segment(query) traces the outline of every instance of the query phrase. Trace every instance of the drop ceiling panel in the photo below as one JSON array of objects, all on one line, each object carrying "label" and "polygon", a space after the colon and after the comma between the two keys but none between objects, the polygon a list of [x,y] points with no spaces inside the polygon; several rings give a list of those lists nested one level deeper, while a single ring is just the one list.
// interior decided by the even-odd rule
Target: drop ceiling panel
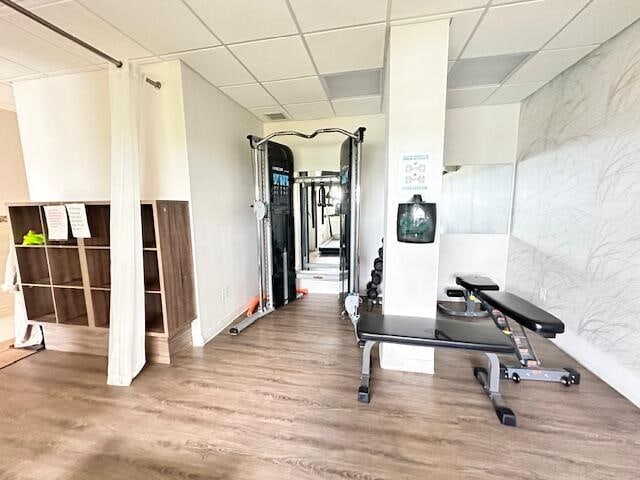
[{"label": "drop ceiling panel", "polygon": [[380,22],[386,20],[387,0],[289,0],[302,31],[307,32],[370,23]]},{"label": "drop ceiling panel", "polygon": [[[30,10],[41,6],[56,3],[62,0],[13,0],[18,4],[25,8],[30,9]],[[5,5],[0,5],[0,16],[8,15],[16,12],[15,10]]]},{"label": "drop ceiling panel", "polygon": [[449,59],[456,59],[460,54],[462,49],[469,39],[482,14],[482,10],[477,10],[475,11],[469,12],[453,16],[450,26],[449,45]]},{"label": "drop ceiling panel", "polygon": [[221,87],[221,90],[243,106],[247,108],[267,106],[277,104],[277,103],[260,84],[255,83],[245,85],[225,87]]},{"label": "drop ceiling panel", "polygon": [[448,84],[449,88],[457,88],[482,85],[499,84],[519,65],[530,55],[526,53],[515,54],[474,58],[458,60],[448,76]]},{"label": "drop ceiling panel", "polygon": [[308,77],[306,78],[287,80],[265,83],[264,85],[271,94],[282,104],[306,103],[318,101],[327,99],[322,83],[318,77]]},{"label": "drop ceiling panel", "polygon": [[488,0],[393,0],[391,8],[391,19],[398,19],[412,17],[431,15],[435,15],[457,11],[487,6]]},{"label": "drop ceiling panel", "polygon": [[330,104],[327,100],[322,102],[305,103],[292,105],[285,105],[285,107],[295,120],[309,120],[314,119],[334,117],[334,114]]},{"label": "drop ceiling panel", "polygon": [[142,45],[156,54],[165,54],[200,48],[215,46],[221,44],[216,39],[187,7],[183,2],[175,0],[137,0],[133,1],[117,0],[80,0],[82,4],[86,6],[102,18]]},{"label": "drop ceiling panel", "polygon": [[[64,2],[37,9],[33,12],[46,20],[112,56],[121,59],[131,59],[151,56],[153,54],[117,30],[81,5],[75,2]],[[5,17],[5,19],[64,49],[88,59],[93,63],[104,63],[104,60],[61,36],[49,30],[30,19],[19,14],[15,14]]]},{"label": "drop ceiling panel", "polygon": [[241,65],[225,47],[214,47],[213,49],[197,51],[197,52],[182,54],[175,56],[181,59],[215,86],[226,86],[244,84],[250,83],[255,81],[248,71]]},{"label": "drop ceiling panel", "polygon": [[316,73],[310,58],[300,36],[294,36],[235,45],[230,47],[240,60],[256,77],[260,81],[268,81],[313,75]]},{"label": "drop ceiling panel", "polygon": [[447,91],[447,97],[446,104],[447,108],[453,108],[480,105],[498,88],[498,85],[478,87],[460,89],[451,89]]},{"label": "drop ceiling panel", "polygon": [[90,65],[89,61],[76,56],[29,33],[4,20],[0,20],[0,56],[19,64],[40,72],[46,72]]},{"label": "drop ceiling panel", "polygon": [[27,75],[35,73],[35,71],[0,57],[0,80],[5,79]]},{"label": "drop ceiling panel", "polygon": [[285,0],[232,0],[186,0],[196,13],[219,38],[226,44],[293,34],[297,33],[297,29],[289,11]]},{"label": "drop ceiling panel", "polygon": [[535,83],[516,84],[510,85],[504,85],[497,89],[484,103],[488,105],[512,103],[520,102],[532,94],[548,82],[537,82]]},{"label": "drop ceiling panel", "polygon": [[583,12],[551,41],[546,48],[562,48],[603,43],[623,29],[640,18],[640,0],[594,0]]},{"label": "drop ceiling panel", "polygon": [[589,0],[541,0],[541,1],[493,7],[489,9],[462,55],[463,58],[480,57],[538,50],[572,18]]},{"label": "drop ceiling panel", "polygon": [[325,74],[361,70],[382,68],[384,61],[384,51],[386,31],[386,25],[383,23],[374,25],[343,29],[306,35],[305,37],[313,58],[320,73]]},{"label": "drop ceiling panel", "polygon": [[505,82],[508,84],[522,83],[545,82],[551,80],[596,48],[598,46],[588,46],[568,49],[543,51],[536,54],[529,60]]},{"label": "drop ceiling panel", "polygon": [[354,115],[363,115],[380,113],[381,105],[381,96],[373,96],[371,97],[365,97],[349,98],[333,100],[332,102],[336,115],[341,115],[345,116]]},{"label": "drop ceiling panel", "polygon": [[272,120],[266,115],[271,114],[276,114],[280,113],[288,117],[288,113],[279,105],[272,106],[255,108],[250,108],[251,112],[258,116],[262,120],[266,122],[270,122],[274,120]]}]

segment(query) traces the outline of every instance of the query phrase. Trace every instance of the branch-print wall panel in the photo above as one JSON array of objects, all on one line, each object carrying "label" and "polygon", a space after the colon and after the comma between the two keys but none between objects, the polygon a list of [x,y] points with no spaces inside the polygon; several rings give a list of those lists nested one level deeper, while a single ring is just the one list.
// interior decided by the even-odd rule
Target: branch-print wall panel
[{"label": "branch-print wall panel", "polygon": [[640,375],[640,21],[636,23],[596,50],[523,102],[521,110],[512,235],[509,252],[507,280],[508,288],[548,310],[563,320],[568,328]]}]

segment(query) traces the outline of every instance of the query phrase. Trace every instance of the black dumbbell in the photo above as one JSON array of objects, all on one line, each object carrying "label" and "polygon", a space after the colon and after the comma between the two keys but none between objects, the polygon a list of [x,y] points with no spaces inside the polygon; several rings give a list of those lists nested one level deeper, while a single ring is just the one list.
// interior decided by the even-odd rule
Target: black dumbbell
[{"label": "black dumbbell", "polygon": [[374,270],[379,271],[377,272],[382,272],[383,268],[383,262],[382,258],[376,258],[374,261]]},{"label": "black dumbbell", "polygon": [[378,293],[377,288],[367,289],[367,297],[372,300],[374,300],[378,297]]},{"label": "black dumbbell", "polygon": [[371,273],[371,283],[373,283],[373,285],[379,285],[382,281],[382,275],[378,272],[376,270],[372,270]]},{"label": "black dumbbell", "polygon": [[383,247],[380,247],[378,250],[379,257],[382,258],[383,258],[383,249],[384,251]]}]

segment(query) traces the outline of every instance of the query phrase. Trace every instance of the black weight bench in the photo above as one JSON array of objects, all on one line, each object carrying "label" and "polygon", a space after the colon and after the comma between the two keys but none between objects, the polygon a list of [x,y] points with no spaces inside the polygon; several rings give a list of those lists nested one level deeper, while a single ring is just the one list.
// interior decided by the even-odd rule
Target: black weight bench
[{"label": "black weight bench", "polygon": [[452,297],[463,297],[465,302],[465,310],[459,310],[449,307],[442,302],[438,302],[438,309],[442,312],[450,316],[469,317],[484,317],[488,316],[488,312],[483,309],[477,310],[476,293],[479,291],[499,291],[499,286],[488,277],[476,275],[471,275],[463,277],[457,277],[455,282],[463,288],[448,288],[446,292],[447,296]]},{"label": "black weight bench", "polygon": [[506,404],[501,396],[499,388],[501,373],[501,367],[497,354],[514,354],[516,347],[509,334],[497,329],[493,323],[485,321],[477,322],[462,321],[454,319],[432,319],[363,313],[357,321],[357,335],[363,347],[361,382],[358,391],[358,400],[365,403],[370,401],[371,352],[376,343],[390,343],[429,347],[452,348],[484,352],[489,359],[489,368],[474,368],[474,374],[490,399],[497,415],[503,425],[516,426],[516,415]]},{"label": "black weight bench", "polygon": [[[580,374],[572,368],[565,368],[555,369],[543,368],[527,334],[527,330],[532,331],[545,338],[552,338],[564,332],[564,323],[558,318],[517,295],[507,292],[498,291],[499,287],[489,277],[471,275],[456,277],[456,283],[464,288],[467,296],[479,301],[483,309],[494,321],[499,328],[509,333],[516,348],[516,352],[520,365],[516,366],[503,366],[503,375],[515,381],[528,380],[559,382],[568,387],[580,383]],[[518,329],[512,328],[510,320],[518,324]],[[444,312],[457,316],[461,313],[457,311],[453,313]]]}]

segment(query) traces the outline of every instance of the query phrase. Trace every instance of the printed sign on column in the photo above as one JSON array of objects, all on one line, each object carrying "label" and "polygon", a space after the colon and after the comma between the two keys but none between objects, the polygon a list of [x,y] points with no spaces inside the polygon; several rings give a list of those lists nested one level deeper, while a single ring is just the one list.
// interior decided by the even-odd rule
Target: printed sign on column
[{"label": "printed sign on column", "polygon": [[408,153],[403,155],[399,164],[400,170],[399,175],[400,187],[402,191],[408,191],[418,193],[427,191],[427,176],[428,162],[431,156],[427,153]]}]

